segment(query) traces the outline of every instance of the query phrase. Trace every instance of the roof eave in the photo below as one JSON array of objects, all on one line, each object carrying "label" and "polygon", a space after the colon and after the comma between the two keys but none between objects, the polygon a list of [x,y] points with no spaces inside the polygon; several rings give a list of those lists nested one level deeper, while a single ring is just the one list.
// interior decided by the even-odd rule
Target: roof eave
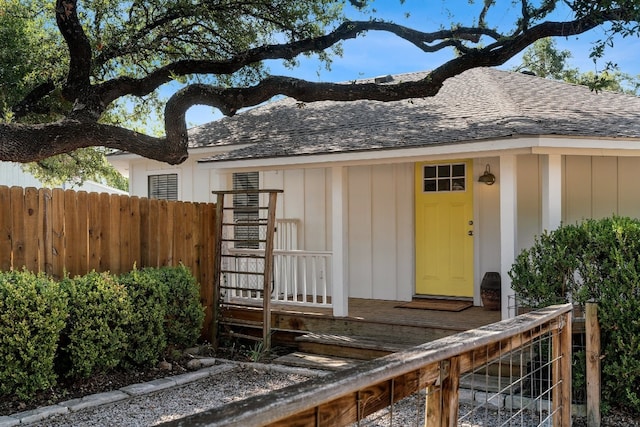
[{"label": "roof eave", "polygon": [[[384,164],[458,158],[470,158],[491,157],[508,154],[550,154],[616,156],[640,156],[640,138],[625,138],[582,137],[549,135],[507,136],[478,141],[468,141],[398,149],[371,150],[265,158],[225,160],[203,159],[198,161],[199,167],[232,170],[281,169],[338,166]],[[607,146],[603,148],[603,141],[607,141]]]}]

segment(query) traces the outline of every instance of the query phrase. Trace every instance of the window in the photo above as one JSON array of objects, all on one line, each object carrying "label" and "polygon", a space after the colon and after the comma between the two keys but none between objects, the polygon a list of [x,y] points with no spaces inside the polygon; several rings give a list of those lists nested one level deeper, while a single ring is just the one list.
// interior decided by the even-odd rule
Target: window
[{"label": "window", "polygon": [[[259,248],[258,240],[260,233],[258,222],[259,216],[259,194],[248,192],[233,195],[234,221],[241,224],[234,227],[235,231],[234,239],[239,240],[243,240],[246,242],[236,242],[236,247],[243,248]],[[242,173],[233,173],[233,190],[259,190],[259,176],[258,172],[246,172]],[[257,225],[249,224],[253,222]]]},{"label": "window", "polygon": [[148,197],[152,199],[178,200],[178,174],[161,174],[157,175],[148,175]]},{"label": "window", "polygon": [[466,185],[466,164],[461,163],[459,164],[451,164],[427,165],[423,167],[423,192],[446,192],[465,191]]}]

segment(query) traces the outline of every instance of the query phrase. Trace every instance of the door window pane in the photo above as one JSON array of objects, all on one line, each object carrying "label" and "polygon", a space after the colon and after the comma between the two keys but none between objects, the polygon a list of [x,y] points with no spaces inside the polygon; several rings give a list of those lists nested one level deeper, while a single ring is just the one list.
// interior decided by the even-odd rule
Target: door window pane
[{"label": "door window pane", "polygon": [[433,165],[427,165],[423,167],[423,192],[438,192],[465,191],[466,187],[466,163],[459,163],[457,164]]}]

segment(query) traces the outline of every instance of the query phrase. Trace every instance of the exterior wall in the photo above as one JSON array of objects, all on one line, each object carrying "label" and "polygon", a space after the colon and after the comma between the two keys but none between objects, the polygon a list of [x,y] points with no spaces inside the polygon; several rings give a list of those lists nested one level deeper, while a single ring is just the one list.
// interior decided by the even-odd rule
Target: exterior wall
[{"label": "exterior wall", "polygon": [[[392,165],[358,166],[348,167],[348,273],[351,297],[410,301],[415,289],[414,248],[414,163]],[[277,188],[285,190],[278,204],[277,214],[279,218],[299,219],[302,225],[299,235],[299,247],[310,250],[331,250],[331,204],[330,169],[308,169],[265,172],[261,177],[261,186],[265,188]],[[499,189],[497,185],[489,186],[475,184],[475,210],[476,260],[475,273],[477,286],[486,271],[499,271],[499,239],[493,237],[499,236]],[[498,171],[498,158],[476,160],[474,167],[474,179],[483,171],[486,164],[491,163],[492,171]]]},{"label": "exterior wall", "polygon": [[565,156],[564,160],[563,211],[563,223],[571,224],[586,218],[600,218],[610,216],[614,214],[640,218],[640,158],[630,157],[591,157]]},{"label": "exterior wall", "polygon": [[[501,181],[500,177],[499,158],[483,158],[474,160],[474,237],[474,252],[475,256],[474,273],[475,279],[474,304],[480,305],[479,287],[485,272],[499,272],[501,264],[500,259],[500,185]],[[477,182],[478,177],[483,173],[487,164],[491,167],[491,171],[496,177],[496,183],[491,186]]]},{"label": "exterior wall", "polygon": [[27,187],[42,187],[42,183],[30,174],[23,172],[19,164],[11,162],[0,162],[0,185]]},{"label": "exterior wall", "polygon": [[[348,215],[346,227],[348,231],[348,275],[351,297],[396,300],[410,300],[414,292],[414,163],[348,167]],[[640,158],[625,157],[562,156],[562,223],[574,223],[584,218],[599,218],[613,214],[640,217]],[[277,217],[300,220],[297,247],[308,250],[332,250],[331,168],[313,168],[263,171],[260,175],[260,187],[285,190],[278,200]],[[480,304],[479,287],[485,272],[500,271],[500,157],[475,158],[473,165],[474,201],[475,304]],[[200,167],[196,164],[197,156],[191,156],[187,162],[176,167],[142,159],[131,163],[130,185],[132,195],[147,196],[147,175],[158,173],[179,173],[179,200],[215,201],[210,190],[229,189],[230,174]],[[530,246],[542,231],[541,206],[541,155],[517,155],[517,217],[516,242],[518,251]],[[496,177],[496,184],[489,186],[476,182],[488,163]]]},{"label": "exterior wall", "polygon": [[[11,186],[43,188],[42,182],[37,179],[32,175],[23,171],[20,164],[11,162],[0,162],[0,185]],[[67,184],[60,187],[77,191],[98,192],[104,192],[114,194],[128,194],[127,192],[94,182],[90,181],[86,181],[80,186]]]},{"label": "exterior wall", "polygon": [[534,242],[534,236],[540,235],[542,222],[541,215],[541,170],[542,166],[538,155],[519,155],[517,158],[517,222],[516,239],[518,252],[525,248],[530,247]]},{"label": "exterior wall", "polygon": [[140,158],[129,163],[129,186],[130,194],[141,197],[148,197],[148,175],[178,173],[178,200],[182,201],[205,202],[212,202],[216,200],[210,192],[215,189],[224,189],[227,185],[221,185],[219,181],[224,177],[217,174],[215,170],[202,168],[198,167],[197,160],[202,156],[194,155],[190,155],[188,159],[182,164],[174,166],[164,163],[152,160]]},{"label": "exterior wall", "polygon": [[[573,224],[588,218],[603,218],[614,214],[640,218],[640,158],[628,157],[562,156],[562,223]],[[535,236],[543,232],[541,225],[541,204],[540,200],[541,186],[541,164],[540,157],[536,155],[521,155],[517,157],[518,179],[518,212],[517,245],[520,250],[532,246]]]},{"label": "exterior wall", "polygon": [[350,297],[395,300],[410,300],[413,293],[414,281],[414,229],[413,164],[366,166],[351,167],[348,171],[349,216],[348,221],[349,238],[348,242]]}]

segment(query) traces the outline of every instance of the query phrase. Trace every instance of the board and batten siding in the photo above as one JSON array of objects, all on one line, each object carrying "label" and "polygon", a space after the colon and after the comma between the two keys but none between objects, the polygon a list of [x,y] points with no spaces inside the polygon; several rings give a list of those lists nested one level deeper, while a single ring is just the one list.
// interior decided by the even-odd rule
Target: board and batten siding
[{"label": "board and batten siding", "polygon": [[151,175],[172,174],[174,173],[178,175],[178,200],[182,201],[203,202],[215,202],[215,196],[211,194],[211,190],[226,188],[227,183],[219,180],[226,180],[226,175],[220,174],[214,169],[200,168],[196,161],[203,156],[194,155],[192,154],[185,162],[177,166],[143,158],[131,161],[129,167],[132,169],[129,174],[129,182],[130,194],[142,197],[148,197],[148,177]]},{"label": "board and batten siding", "polygon": [[614,214],[631,217],[640,218],[640,158],[630,157],[593,157],[565,156],[564,160],[563,211],[563,222],[569,224],[577,222],[585,218],[601,218],[610,216]]},{"label": "board and batten siding", "polygon": [[[562,157],[562,224],[574,224],[589,218],[597,219],[616,215],[640,218],[640,158],[630,157],[596,156],[580,156],[572,155]],[[535,236],[543,232],[541,224],[540,178],[541,174],[541,161],[539,155],[519,155],[517,159],[518,177],[518,220],[517,241],[519,250],[532,246]]]},{"label": "board and batten siding", "polygon": [[[413,163],[398,165],[360,166],[348,167],[348,215],[347,222],[348,244],[348,273],[351,297],[398,300],[410,300],[413,292],[414,281],[413,184]],[[331,250],[331,169],[320,168],[301,170],[285,170],[263,173],[261,185],[265,188],[282,188],[284,192],[278,203],[277,218],[299,219],[302,227],[298,231],[299,247],[308,250]]]}]

